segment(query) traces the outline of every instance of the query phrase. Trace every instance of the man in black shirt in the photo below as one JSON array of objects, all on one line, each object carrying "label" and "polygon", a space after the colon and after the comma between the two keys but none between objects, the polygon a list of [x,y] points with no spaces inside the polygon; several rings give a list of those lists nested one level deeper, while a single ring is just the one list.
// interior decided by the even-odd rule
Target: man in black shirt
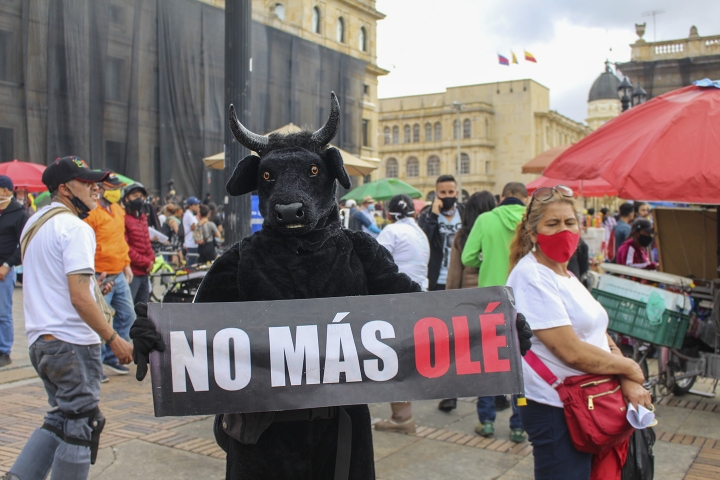
[{"label": "man in black shirt", "polygon": [[14,185],[11,179],[4,175],[0,175],[0,367],[8,366],[11,362],[10,355],[14,338],[14,333],[12,313],[12,300],[16,277],[15,267],[21,263],[19,242],[22,231],[28,218],[27,210],[13,198]]}]

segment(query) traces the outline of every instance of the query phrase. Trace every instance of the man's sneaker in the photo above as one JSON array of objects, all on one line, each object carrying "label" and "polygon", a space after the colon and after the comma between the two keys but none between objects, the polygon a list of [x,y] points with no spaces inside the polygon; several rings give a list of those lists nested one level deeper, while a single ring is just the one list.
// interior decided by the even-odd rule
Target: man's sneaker
[{"label": "man's sneaker", "polygon": [[102,374],[101,379],[101,383],[105,383],[109,382],[109,378],[104,374]]},{"label": "man's sneaker", "polygon": [[457,399],[443,399],[445,400],[440,401],[438,407],[438,409],[444,412],[449,412],[453,410],[457,407]]},{"label": "man's sneaker", "polygon": [[522,429],[513,429],[510,433],[510,440],[516,443],[524,443],[526,440],[526,435],[524,430]]},{"label": "man's sneaker", "polygon": [[379,431],[394,432],[398,433],[411,434],[415,434],[416,428],[413,418],[408,419],[408,420],[400,422],[390,419],[381,421],[375,424],[375,429]]},{"label": "man's sneaker", "polygon": [[9,354],[4,353],[0,353],[0,368],[10,365],[12,361]]},{"label": "man's sneaker", "polygon": [[111,371],[119,375],[126,375],[129,373],[129,369],[126,367],[117,363],[104,363],[104,366]]},{"label": "man's sneaker", "polygon": [[494,423],[489,421],[488,422],[480,423],[475,427],[475,432],[479,435],[486,437],[490,437],[494,436]]}]

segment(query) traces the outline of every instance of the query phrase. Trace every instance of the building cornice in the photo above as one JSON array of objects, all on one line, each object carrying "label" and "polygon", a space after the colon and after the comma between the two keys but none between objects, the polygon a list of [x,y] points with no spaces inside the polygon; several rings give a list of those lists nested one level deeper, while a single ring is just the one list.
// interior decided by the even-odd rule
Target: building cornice
[{"label": "building cornice", "polygon": [[368,61],[366,69],[367,73],[372,74],[370,75],[381,76],[387,75],[391,72],[390,71],[382,68],[375,64]]},{"label": "building cornice", "polygon": [[[365,2],[358,0],[338,0],[339,3],[343,3],[364,13],[371,16],[376,20],[381,20],[386,18],[386,15],[380,12],[373,7],[369,6]],[[371,2],[374,4],[374,0]]]}]

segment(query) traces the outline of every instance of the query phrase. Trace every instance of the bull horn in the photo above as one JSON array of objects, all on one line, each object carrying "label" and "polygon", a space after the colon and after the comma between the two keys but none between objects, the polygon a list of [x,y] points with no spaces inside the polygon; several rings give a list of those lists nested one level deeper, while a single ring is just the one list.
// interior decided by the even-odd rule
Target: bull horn
[{"label": "bull horn", "polygon": [[233,105],[231,104],[229,108],[229,121],[231,130],[236,140],[242,145],[250,150],[260,154],[267,146],[270,140],[265,136],[256,134],[248,130],[238,119]]},{"label": "bull horn", "polygon": [[338,100],[334,92],[331,92],[331,110],[329,118],[323,127],[322,127],[311,136],[311,141],[322,147],[326,146],[335,136],[339,127],[340,117],[340,108]]}]

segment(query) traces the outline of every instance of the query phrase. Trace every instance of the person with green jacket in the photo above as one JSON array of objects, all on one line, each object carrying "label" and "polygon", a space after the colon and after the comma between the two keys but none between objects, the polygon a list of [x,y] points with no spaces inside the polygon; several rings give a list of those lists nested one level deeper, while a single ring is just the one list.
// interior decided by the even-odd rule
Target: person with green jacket
[{"label": "person with green jacket", "polygon": [[[498,286],[504,286],[509,275],[510,247],[518,226],[525,212],[528,195],[525,185],[518,182],[511,182],[504,187],[499,206],[494,209],[479,216],[475,221],[462,252],[462,263],[467,267],[479,268],[478,287]],[[475,429],[476,434],[486,437],[494,436],[494,423],[496,416],[495,397],[479,397],[477,403],[479,422]],[[525,432],[515,402],[512,402],[513,413],[510,419],[510,440],[519,443],[526,441]]]}]

